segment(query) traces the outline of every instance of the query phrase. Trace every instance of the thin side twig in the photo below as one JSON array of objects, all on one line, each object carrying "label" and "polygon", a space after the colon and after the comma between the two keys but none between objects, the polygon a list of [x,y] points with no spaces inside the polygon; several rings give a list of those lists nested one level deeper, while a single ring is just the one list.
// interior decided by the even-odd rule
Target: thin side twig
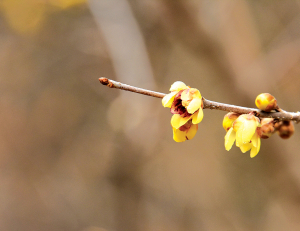
[{"label": "thin side twig", "polygon": [[145,89],[132,86],[118,82],[102,77],[100,78],[99,79],[100,83],[107,86],[111,88],[115,88],[119,89],[133,92],[150,96],[159,98],[163,98],[166,94],[153,91],[147,90]]},{"label": "thin side twig", "polygon": [[[204,98],[203,99],[203,109],[222,110],[222,111],[233,112],[241,114],[255,113],[256,116],[262,118],[272,118],[280,120],[290,120],[298,122],[300,122],[300,112],[287,112],[282,110],[281,112],[264,112],[258,109],[252,108],[243,107],[239,106],[216,102],[208,100]],[[166,94],[158,92],[148,90],[141,88],[135,87],[125,84],[111,80],[107,78],[102,77],[100,78],[99,79],[100,83],[107,86],[111,88],[115,88],[119,89],[133,92],[150,96],[158,98],[163,98]]]}]

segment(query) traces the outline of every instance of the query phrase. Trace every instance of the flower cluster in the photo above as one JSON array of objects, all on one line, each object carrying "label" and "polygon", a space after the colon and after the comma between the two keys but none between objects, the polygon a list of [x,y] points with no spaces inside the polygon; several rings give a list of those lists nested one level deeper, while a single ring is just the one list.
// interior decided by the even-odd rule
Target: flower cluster
[{"label": "flower cluster", "polygon": [[[280,121],[270,118],[263,118],[261,124],[262,124],[261,131],[261,138],[269,138],[273,133],[277,132],[280,137],[284,139],[290,138],[293,135],[294,131],[294,125],[292,121]],[[268,93],[263,93],[259,95],[258,95],[255,101],[256,106],[261,110],[266,112],[277,111],[282,111],[277,104],[277,99],[276,101],[275,97]]]},{"label": "flower cluster", "polygon": [[[290,121],[278,121],[272,118],[264,118],[260,119],[253,114],[255,113],[245,114],[239,114],[231,112],[226,114],[223,120],[223,127],[227,132],[225,136],[225,148],[228,152],[231,148],[236,140],[236,146],[244,153],[250,150],[250,156],[251,158],[255,157],[258,153],[260,149],[261,142],[261,138],[266,139],[268,138],[277,131],[280,137],[285,139],[290,137],[294,132],[294,124]],[[256,106],[261,110],[267,112],[276,111],[280,111],[280,108],[278,107],[276,99],[268,93],[265,93],[258,95],[255,101]]]},{"label": "flower cluster", "polygon": [[223,124],[224,128],[227,132],[225,136],[225,148],[228,152],[231,148],[236,140],[236,146],[240,148],[240,150],[244,153],[250,150],[250,157],[254,157],[259,153],[261,143],[260,138],[260,126],[261,128],[260,120],[252,114],[245,114],[241,115],[234,113],[229,113],[224,117]]},{"label": "flower cluster", "polygon": [[171,93],[167,94],[162,100],[163,107],[169,107],[172,114],[171,124],[173,131],[173,139],[177,142],[181,142],[192,139],[195,135],[198,129],[198,123],[202,122],[203,116],[203,104],[202,97],[198,89],[187,87],[183,82],[178,81],[171,85],[170,89]]},{"label": "flower cluster", "polygon": [[[281,121],[271,118],[258,118],[254,112],[247,114],[239,114],[231,111],[230,113],[226,114],[223,120],[223,126],[226,132],[225,139],[225,148],[228,152],[232,147],[234,143],[244,153],[250,150],[250,157],[252,158],[256,156],[260,150],[261,143],[261,139],[266,139],[276,132],[278,133],[280,137],[285,139],[290,137],[294,132],[294,124],[290,121]],[[181,142],[192,139],[195,135],[198,129],[198,124],[203,120],[203,101],[199,90],[186,86],[183,82],[177,81],[170,88],[171,93],[168,94],[163,97],[162,101],[163,107],[169,107],[172,114],[171,124],[173,131],[173,139],[177,142]],[[281,111],[277,104],[275,97],[268,93],[264,93],[257,96],[255,103],[258,108],[264,112]]]}]

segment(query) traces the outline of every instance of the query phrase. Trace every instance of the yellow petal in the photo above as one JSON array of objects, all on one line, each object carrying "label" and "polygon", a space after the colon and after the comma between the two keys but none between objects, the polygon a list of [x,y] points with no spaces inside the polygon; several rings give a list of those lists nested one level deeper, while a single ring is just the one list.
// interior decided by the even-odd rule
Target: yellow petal
[{"label": "yellow petal", "polygon": [[174,114],[171,119],[171,124],[173,128],[178,129],[183,125],[190,119],[192,115],[187,117],[182,117],[178,114]]},{"label": "yellow petal", "polygon": [[164,96],[162,100],[162,104],[164,107],[168,107],[170,108],[174,100],[175,96],[177,93],[177,91],[173,92],[172,92]]},{"label": "yellow petal", "polygon": [[181,131],[178,129],[173,128],[173,137],[174,141],[179,142],[183,142],[188,139],[186,137],[186,132]]},{"label": "yellow petal", "polygon": [[191,100],[190,93],[189,94],[190,89],[185,89],[187,90],[182,91],[181,95],[181,99],[184,101],[186,101]]},{"label": "yellow petal", "polygon": [[257,147],[255,147],[253,146],[251,150],[250,155],[251,158],[255,157],[258,153],[260,149],[261,143],[261,141],[259,137],[258,136]]},{"label": "yellow petal", "polygon": [[[250,120],[245,119],[240,125],[240,126],[236,133],[236,137],[238,145],[240,146],[243,144],[249,143],[255,132],[257,127],[257,125],[256,121]],[[240,117],[236,120],[237,121]]]},{"label": "yellow petal", "polygon": [[189,104],[186,109],[187,109],[188,113],[192,114],[196,111],[201,107],[202,99],[200,98],[194,98]]},{"label": "yellow petal", "polygon": [[192,118],[192,122],[193,124],[197,124],[201,122],[203,118],[204,114],[203,115],[203,110],[201,107],[197,112],[193,114]]},{"label": "yellow petal", "polygon": [[233,112],[230,112],[228,113],[224,116],[223,123],[223,129],[224,127],[225,131],[227,131],[234,125],[232,124],[236,121],[235,120],[241,115]]},{"label": "yellow petal", "polygon": [[184,83],[180,81],[178,81],[174,82],[171,86],[170,91],[178,91],[189,88],[184,84]]},{"label": "yellow petal", "polygon": [[192,124],[188,131],[187,130],[186,136],[188,140],[191,140],[196,134],[198,129],[198,125]]},{"label": "yellow petal", "polygon": [[225,148],[228,152],[231,149],[234,143],[236,136],[236,132],[232,129],[234,128],[230,128],[226,134],[225,137]]},{"label": "yellow petal", "polygon": [[181,95],[181,99],[184,101],[188,101],[193,99],[196,98],[201,99],[202,97],[199,90],[194,88],[189,88],[191,89],[187,89],[183,91]]},{"label": "yellow petal", "polygon": [[240,150],[244,153],[250,150],[253,146],[251,143],[248,143],[244,144],[240,146]]},{"label": "yellow petal", "polygon": [[255,133],[251,139],[251,142],[254,147],[257,147],[258,143],[259,138],[260,139],[256,132]]}]

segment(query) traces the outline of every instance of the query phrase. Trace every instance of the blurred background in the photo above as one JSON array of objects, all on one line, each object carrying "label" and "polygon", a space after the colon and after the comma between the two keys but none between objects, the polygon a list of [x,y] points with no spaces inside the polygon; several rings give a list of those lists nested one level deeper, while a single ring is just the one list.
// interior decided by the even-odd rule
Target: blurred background
[{"label": "blurred background", "polygon": [[162,100],[105,87],[99,83],[98,78],[103,76],[132,85],[156,91],[167,93],[172,83],[178,80],[198,89],[206,99],[255,108],[254,100],[259,93],[268,92],[276,96],[279,106],[288,111],[300,111],[300,1],[234,0],[211,1],[206,0],[0,0],[0,121],[0,230],[45,231],[177,231],[220,230],[300,230],[300,148],[298,131],[288,140],[282,140],[276,135],[262,141],[261,152],[252,160],[248,152],[244,154],[235,146],[229,153],[224,148],[225,131],[222,126],[222,119],[226,112],[206,110],[197,134],[192,140],[180,144],[173,141],[170,123],[171,113],[160,104]]}]

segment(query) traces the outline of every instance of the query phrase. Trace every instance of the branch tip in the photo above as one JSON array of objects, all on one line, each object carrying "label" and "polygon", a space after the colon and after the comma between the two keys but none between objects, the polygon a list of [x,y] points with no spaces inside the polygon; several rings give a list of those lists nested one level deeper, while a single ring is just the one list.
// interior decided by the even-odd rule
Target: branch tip
[{"label": "branch tip", "polygon": [[114,88],[114,86],[112,82],[107,78],[103,77],[102,77],[100,78],[99,79],[100,83],[111,88]]},{"label": "branch tip", "polygon": [[104,85],[108,85],[109,84],[109,80],[107,78],[103,77],[102,77],[100,78],[99,79],[100,83]]}]

